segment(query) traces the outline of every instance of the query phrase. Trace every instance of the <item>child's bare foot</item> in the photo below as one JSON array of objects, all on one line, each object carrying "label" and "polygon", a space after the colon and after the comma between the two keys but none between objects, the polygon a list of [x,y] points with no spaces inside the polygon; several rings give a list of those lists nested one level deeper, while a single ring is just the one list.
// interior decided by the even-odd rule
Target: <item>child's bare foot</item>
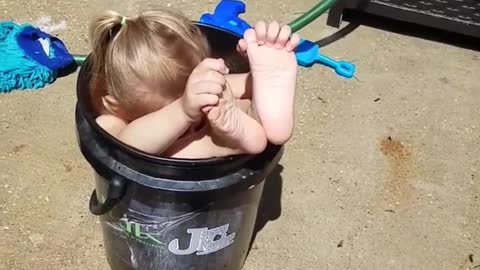
[{"label": "child's bare foot", "polygon": [[261,125],[254,119],[245,113],[237,106],[229,88],[227,90],[223,92],[223,97],[220,98],[218,105],[206,109],[207,117],[214,133],[228,143],[243,150],[247,153],[252,154],[256,154],[261,152],[265,149],[267,142],[267,138]]},{"label": "child's bare foot", "polygon": [[240,52],[246,52],[249,59],[253,82],[253,101],[256,112],[270,142],[276,144],[284,144],[291,137],[293,130],[293,107],[296,84],[297,68],[297,62],[294,50],[300,41],[299,36],[295,34],[291,36],[291,31],[290,27],[286,25],[281,27],[278,23],[274,22],[267,25],[262,21],[256,24],[254,29],[247,30],[244,35],[244,39],[239,41],[237,48]]}]

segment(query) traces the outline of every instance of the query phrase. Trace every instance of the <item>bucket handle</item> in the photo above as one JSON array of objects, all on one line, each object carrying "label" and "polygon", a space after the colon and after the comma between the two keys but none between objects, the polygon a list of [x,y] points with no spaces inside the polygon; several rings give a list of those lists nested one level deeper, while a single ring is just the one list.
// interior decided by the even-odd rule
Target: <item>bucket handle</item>
[{"label": "bucket handle", "polygon": [[107,197],[104,203],[102,205],[98,200],[95,188],[91,196],[89,206],[90,212],[95,215],[101,215],[105,214],[114,208],[120,201],[124,194],[125,188],[125,182],[123,179],[115,177],[109,181],[107,192]]}]

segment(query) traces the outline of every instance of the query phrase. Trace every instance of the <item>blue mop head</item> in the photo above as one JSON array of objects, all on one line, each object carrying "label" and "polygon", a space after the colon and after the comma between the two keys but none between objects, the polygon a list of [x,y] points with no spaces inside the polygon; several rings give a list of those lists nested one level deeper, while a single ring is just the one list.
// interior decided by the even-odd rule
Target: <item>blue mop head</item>
[{"label": "blue mop head", "polygon": [[56,78],[58,71],[73,63],[73,57],[67,50],[62,41],[52,36],[41,31],[29,24],[20,25],[10,21],[0,22],[0,93],[5,93],[17,89],[37,89],[53,82]]}]

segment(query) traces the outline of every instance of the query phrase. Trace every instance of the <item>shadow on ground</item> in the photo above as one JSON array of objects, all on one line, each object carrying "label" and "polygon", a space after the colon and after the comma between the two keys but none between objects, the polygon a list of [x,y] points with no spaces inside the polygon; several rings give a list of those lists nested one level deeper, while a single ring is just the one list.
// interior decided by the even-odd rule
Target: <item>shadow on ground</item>
[{"label": "shadow on ground", "polygon": [[282,209],[281,204],[282,186],[283,182],[281,174],[284,168],[280,165],[277,165],[269,176],[266,178],[258,211],[256,221],[252,238],[250,244],[249,249],[249,253],[255,241],[257,235],[265,226],[268,222],[273,221],[277,219],[281,216]]},{"label": "shadow on ground", "polygon": [[411,37],[414,37],[441,43],[472,50],[480,51],[480,44],[477,38],[428,27],[418,25],[413,23],[405,22],[370,14],[345,10],[343,16],[343,20],[350,23],[341,28],[336,32],[331,35],[315,42],[321,47],[325,47],[337,41],[353,32],[361,25],[367,26]]}]

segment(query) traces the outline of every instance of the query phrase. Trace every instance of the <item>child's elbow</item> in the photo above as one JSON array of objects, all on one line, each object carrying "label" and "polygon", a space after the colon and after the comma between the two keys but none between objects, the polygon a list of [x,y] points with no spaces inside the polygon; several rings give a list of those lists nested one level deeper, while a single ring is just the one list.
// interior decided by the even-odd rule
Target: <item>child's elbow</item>
[{"label": "child's elbow", "polygon": [[278,145],[283,145],[288,142],[291,138],[293,134],[293,123],[287,123],[291,121],[280,122],[282,121],[280,119],[279,121],[270,123],[266,123],[263,125],[267,139],[271,144]]},{"label": "child's elbow", "polygon": [[281,132],[273,132],[269,134],[268,135],[268,140],[271,144],[278,145],[283,145],[285,144],[291,139],[292,135],[292,131],[285,131]]},{"label": "child's elbow", "polygon": [[248,152],[248,154],[256,155],[261,153],[266,149],[268,142],[267,138],[264,134],[263,136],[258,136],[258,138],[256,138],[256,143],[251,145],[246,151]]}]

